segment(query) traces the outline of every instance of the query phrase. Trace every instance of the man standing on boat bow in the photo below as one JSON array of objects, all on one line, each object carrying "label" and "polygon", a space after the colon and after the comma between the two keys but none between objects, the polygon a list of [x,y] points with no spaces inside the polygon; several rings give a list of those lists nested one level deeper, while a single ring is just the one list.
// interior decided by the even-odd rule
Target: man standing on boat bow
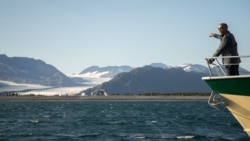
[{"label": "man standing on boat bow", "polygon": [[[239,56],[237,49],[237,43],[235,39],[233,34],[228,31],[228,25],[225,23],[221,23],[220,25],[219,23],[218,29],[220,33],[221,34],[211,33],[210,32],[209,37],[214,37],[221,40],[220,44],[218,48],[213,55],[213,57],[217,57],[221,55],[227,58],[222,58],[222,63],[224,64],[226,71],[227,75],[239,75],[239,71],[238,70],[240,61],[241,62],[240,58],[235,57],[229,58],[226,57],[235,56]],[[215,59],[209,59],[209,63],[211,64],[214,60]]]}]

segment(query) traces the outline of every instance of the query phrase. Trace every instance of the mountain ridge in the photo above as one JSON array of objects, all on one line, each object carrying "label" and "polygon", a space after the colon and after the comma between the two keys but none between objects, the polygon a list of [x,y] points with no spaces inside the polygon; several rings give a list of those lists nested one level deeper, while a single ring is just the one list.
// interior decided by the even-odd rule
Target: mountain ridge
[{"label": "mountain ridge", "polygon": [[[104,66],[106,67],[92,66],[88,67],[82,70],[79,74],[82,75],[88,76],[88,74],[90,78],[92,76],[105,77],[103,78],[107,77],[112,78],[116,75],[123,72],[128,72],[132,70],[141,67],[136,67],[134,68],[130,66],[126,65],[122,65],[124,66]],[[195,64],[187,63],[179,65],[173,66],[169,66],[165,64],[161,63],[153,63],[144,66],[151,66],[157,68],[169,69],[172,68],[181,68],[185,71],[189,72],[192,71],[202,73],[208,73],[208,68],[204,66],[199,64]]]},{"label": "mountain ridge", "polygon": [[[95,66],[91,66],[78,73],[66,76],[52,65],[48,64],[42,60],[24,57],[9,57],[4,54],[0,54],[0,87],[3,88],[13,90],[21,89],[25,86],[27,90],[29,86],[17,84],[40,84],[38,85],[32,85],[33,88],[43,89],[43,86],[61,87],[70,86],[84,86],[85,93],[89,96],[92,91],[103,89],[112,94],[122,94],[129,93],[133,94],[146,93],[177,93],[188,92],[192,93],[201,92],[209,92],[210,90],[208,86],[201,79],[201,77],[209,75],[208,68],[202,65],[186,63],[181,65],[171,66],[161,63],[153,63],[140,67],[133,68],[133,67],[127,65],[119,66],[109,66],[103,67]],[[19,83],[12,86],[6,81]],[[49,89],[44,90],[49,92]],[[55,93],[55,90],[51,90]]]},{"label": "mountain ridge", "polygon": [[206,73],[187,72],[180,68],[168,68],[166,69],[149,66],[143,66],[145,67],[140,67],[132,70],[128,72],[121,73],[115,76],[114,78],[107,82],[102,83],[102,84],[89,89],[84,92],[89,96],[91,92],[96,90],[103,89],[107,91],[107,93],[114,94],[124,94],[128,93],[132,94],[149,93],[168,93],[191,92],[209,92],[210,88],[206,85],[204,81],[201,80],[201,77],[207,75]]},{"label": "mountain ridge", "polygon": [[95,66],[91,66],[85,69],[78,74],[87,74],[85,73],[96,74],[94,73],[98,72],[103,74],[99,76],[102,77],[113,77],[118,74],[122,72],[127,72],[133,69],[132,67],[125,65],[121,65],[123,66],[107,66],[103,67]]},{"label": "mountain ridge", "polygon": [[39,84],[47,86],[72,86],[77,85],[74,81],[69,78],[52,65],[48,64],[47,64],[43,61],[42,60],[24,57],[8,57],[8,56],[4,54],[0,54],[0,80],[9,81],[20,83],[33,84]]}]

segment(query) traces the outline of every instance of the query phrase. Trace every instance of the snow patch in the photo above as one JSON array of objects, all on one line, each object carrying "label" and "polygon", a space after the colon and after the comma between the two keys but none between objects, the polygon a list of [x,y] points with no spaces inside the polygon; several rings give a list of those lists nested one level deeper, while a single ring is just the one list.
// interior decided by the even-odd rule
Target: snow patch
[{"label": "snow patch", "polygon": [[208,69],[206,69],[208,68],[202,65],[196,64],[190,64],[186,63],[184,64],[183,64],[175,66],[175,68],[182,68],[184,71],[189,72],[193,72],[202,73],[207,72]]},{"label": "snow patch", "polygon": [[90,72],[82,74],[75,73],[70,75],[68,75],[68,77],[75,78],[80,78],[86,81],[82,84],[90,86],[95,86],[103,83],[108,81],[112,79],[113,78],[107,77],[101,77],[102,75],[110,73],[108,71],[104,72],[100,72],[96,71],[94,72]]},{"label": "snow patch", "polygon": [[20,91],[30,89],[41,89],[50,88],[50,86],[45,86],[37,84],[27,84],[17,83],[9,81],[4,81],[0,80],[0,84],[1,84],[5,86],[1,87],[0,92],[4,92],[15,91]]},{"label": "snow patch", "polygon": [[33,90],[25,92],[18,92],[19,95],[34,95],[51,96],[75,96],[80,94],[81,96],[85,95],[81,93],[83,91],[89,88],[90,87],[60,87],[58,88],[43,89],[37,90]]},{"label": "snow patch", "polygon": [[5,93],[11,92],[15,92],[19,95],[33,95],[52,96],[68,96],[83,95],[81,92],[91,87],[87,86],[89,87],[85,86],[69,87],[56,87],[47,86],[32,84],[22,84],[9,81],[0,81],[0,85],[1,83],[3,85],[0,90],[0,92],[7,92]]}]

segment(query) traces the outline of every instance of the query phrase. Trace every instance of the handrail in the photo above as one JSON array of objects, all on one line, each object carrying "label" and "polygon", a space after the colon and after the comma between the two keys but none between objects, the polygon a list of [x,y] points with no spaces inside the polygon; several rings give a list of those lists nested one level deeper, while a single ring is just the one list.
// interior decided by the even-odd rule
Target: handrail
[{"label": "handrail", "polygon": [[219,58],[217,59],[228,58],[250,58],[250,55],[245,55],[243,56],[226,56],[212,57],[207,57],[204,59],[211,58],[209,59],[214,59]]},{"label": "handrail", "polygon": [[[245,70],[245,73],[250,74],[250,70],[249,72],[250,66],[250,56],[248,55],[244,55],[246,56],[228,56],[212,57],[206,57],[205,59],[207,63],[210,76],[210,77],[215,76],[212,69],[215,68],[217,75],[218,76],[226,76],[225,67],[223,66],[228,65],[238,65],[238,63],[228,64],[222,64],[220,61],[220,59],[229,58],[239,58],[241,59],[241,63],[239,64],[241,69]],[[210,63],[211,58],[213,61],[214,59],[213,63]],[[246,62],[245,59],[248,59]],[[211,66],[212,64],[213,66],[213,67]]]}]

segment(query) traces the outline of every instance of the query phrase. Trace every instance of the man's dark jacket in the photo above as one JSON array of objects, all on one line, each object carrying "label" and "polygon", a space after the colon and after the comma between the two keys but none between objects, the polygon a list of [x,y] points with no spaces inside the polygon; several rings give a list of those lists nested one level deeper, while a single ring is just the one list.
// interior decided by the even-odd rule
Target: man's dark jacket
[{"label": "man's dark jacket", "polygon": [[[235,39],[233,34],[232,34],[228,31],[223,35],[219,35],[217,34],[213,37],[220,39],[221,41],[221,42],[218,48],[214,54],[213,53],[213,57],[217,57],[221,55],[224,57],[227,56],[239,56],[237,49],[237,43]],[[233,65],[237,65],[241,62],[240,59],[241,58],[223,58],[222,61],[225,66],[230,65],[230,64]]]}]

